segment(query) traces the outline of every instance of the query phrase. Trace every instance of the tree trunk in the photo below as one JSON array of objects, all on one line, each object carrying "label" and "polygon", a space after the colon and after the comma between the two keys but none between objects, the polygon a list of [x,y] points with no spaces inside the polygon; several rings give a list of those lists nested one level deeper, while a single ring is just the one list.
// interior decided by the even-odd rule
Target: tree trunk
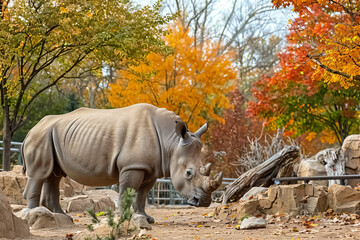
[{"label": "tree trunk", "polygon": [[10,121],[8,117],[8,115],[4,110],[3,129],[3,170],[5,171],[9,171],[11,170],[10,166],[11,160],[11,150],[10,152],[11,145],[11,141],[12,137],[11,130]]},{"label": "tree trunk", "polygon": [[261,164],[254,168],[248,171],[243,174],[233,182],[227,186],[226,190],[222,196],[222,203],[225,204],[229,201],[233,202],[238,200],[249,190],[253,187],[260,186],[269,183],[269,181],[277,175],[279,171],[282,167],[286,166],[293,161],[299,156],[300,149],[296,146],[286,146],[286,147]]},{"label": "tree trunk", "polygon": [[[345,173],[345,160],[343,152],[341,148],[329,148],[323,150],[319,152],[315,155],[315,159],[319,162],[324,165],[327,175],[329,176],[344,175]],[[328,186],[330,186],[333,184],[341,184],[341,180],[329,180],[328,182]]]}]

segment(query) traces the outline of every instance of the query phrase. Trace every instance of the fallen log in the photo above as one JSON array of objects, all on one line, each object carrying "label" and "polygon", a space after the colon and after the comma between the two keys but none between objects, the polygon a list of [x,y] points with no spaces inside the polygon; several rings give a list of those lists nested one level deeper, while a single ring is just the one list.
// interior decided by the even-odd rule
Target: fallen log
[{"label": "fallen log", "polygon": [[239,200],[245,193],[253,187],[262,186],[269,184],[272,180],[284,166],[289,166],[298,157],[300,152],[300,148],[296,146],[286,146],[281,150],[270,158],[261,164],[250,170],[244,173],[238,178],[233,182],[227,186],[225,191],[221,197],[223,205],[229,202],[235,202]]}]

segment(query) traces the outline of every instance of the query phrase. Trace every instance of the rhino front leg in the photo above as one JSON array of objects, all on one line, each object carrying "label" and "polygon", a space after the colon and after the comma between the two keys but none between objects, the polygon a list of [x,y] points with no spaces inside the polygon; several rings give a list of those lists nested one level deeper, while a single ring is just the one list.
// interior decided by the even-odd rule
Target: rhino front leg
[{"label": "rhino front leg", "polygon": [[[137,193],[136,196],[133,206],[135,213],[138,213],[142,215],[147,219],[149,223],[153,223],[154,219],[146,214],[144,210],[146,197],[147,192],[150,190],[156,179],[153,181],[144,183],[145,172],[140,170],[128,170],[124,172],[123,171],[120,175],[119,182],[119,208],[120,210],[121,206],[122,197],[127,188],[131,188],[135,189]],[[145,193],[145,198],[144,196]]]},{"label": "rhino front leg", "polygon": [[148,193],[154,185],[156,181],[156,179],[152,179],[148,181],[147,181],[142,184],[137,192],[134,204],[133,203],[134,211],[137,213],[143,215],[148,219],[146,220],[150,223],[154,223],[155,222],[154,218],[146,214],[145,209],[146,202]]},{"label": "rhino front leg", "polygon": [[27,183],[25,189],[23,193],[23,197],[27,200],[27,208],[31,209],[34,208],[39,207],[40,203],[40,199],[41,191],[45,179],[36,179],[28,177]]}]

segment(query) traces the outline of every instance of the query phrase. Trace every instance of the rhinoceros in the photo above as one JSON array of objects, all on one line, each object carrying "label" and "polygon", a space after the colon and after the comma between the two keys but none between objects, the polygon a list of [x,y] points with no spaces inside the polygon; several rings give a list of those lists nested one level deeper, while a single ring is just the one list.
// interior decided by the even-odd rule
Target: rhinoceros
[{"label": "rhinoceros", "polygon": [[28,179],[23,195],[27,201],[27,208],[35,208],[41,204],[53,212],[65,214],[59,205],[59,183],[62,177],[67,176],[79,183],[91,186],[105,186],[119,183],[119,202],[122,195],[127,188],[133,188],[137,191],[133,207],[135,212],[144,216],[151,224],[155,220],[145,213],[145,203],[148,193],[158,178],[170,177],[175,188],[190,205],[197,206],[209,206],[211,202],[211,193],[222,183],[222,172],[210,178],[210,163],[204,166],[201,162],[200,157],[202,145],[200,137],[207,129],[206,122],[195,134],[189,131],[186,124],[174,113],[163,108],[159,108],[149,104],[137,104],[128,107],[113,109],[95,109],[81,108],[72,112],[61,115],[52,115],[44,117],[39,123],[30,130],[24,141],[22,149],[24,164],[23,171],[27,173]]}]

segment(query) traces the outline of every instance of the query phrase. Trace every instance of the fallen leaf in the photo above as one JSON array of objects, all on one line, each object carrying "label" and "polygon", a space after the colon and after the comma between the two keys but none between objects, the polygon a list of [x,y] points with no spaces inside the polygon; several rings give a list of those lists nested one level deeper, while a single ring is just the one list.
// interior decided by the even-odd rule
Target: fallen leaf
[{"label": "fallen leaf", "polygon": [[77,214],[78,218],[79,217],[83,216],[81,214]]},{"label": "fallen leaf", "polygon": [[318,225],[318,224],[309,224],[313,227],[319,226]]},{"label": "fallen leaf", "polygon": [[165,220],[169,218],[167,217],[164,218]]},{"label": "fallen leaf", "polygon": [[295,227],[293,227],[292,231],[295,232],[299,232],[299,230]]},{"label": "fallen leaf", "polygon": [[207,214],[209,217],[214,217],[215,213],[213,212],[211,212]]},{"label": "fallen leaf", "polygon": [[249,200],[253,199],[254,198],[252,194],[249,198]]},{"label": "fallen leaf", "polygon": [[225,227],[227,228],[231,228],[231,225],[229,224]]},{"label": "fallen leaf", "polygon": [[196,240],[200,239],[200,237],[196,235],[195,235],[194,239],[198,239]]},{"label": "fallen leaf", "polygon": [[197,226],[198,228],[203,227],[203,225],[199,225]]},{"label": "fallen leaf", "polygon": [[240,225],[236,225],[235,228],[235,229],[240,230]]},{"label": "fallen leaf", "polygon": [[325,212],[329,214],[334,212],[334,210],[333,209],[329,209]]},{"label": "fallen leaf", "polygon": [[72,221],[76,222],[79,222],[79,219],[75,219]]},{"label": "fallen leaf", "polygon": [[72,239],[73,235],[71,232],[70,234],[66,234],[66,236],[67,240],[72,240],[73,238]]}]

